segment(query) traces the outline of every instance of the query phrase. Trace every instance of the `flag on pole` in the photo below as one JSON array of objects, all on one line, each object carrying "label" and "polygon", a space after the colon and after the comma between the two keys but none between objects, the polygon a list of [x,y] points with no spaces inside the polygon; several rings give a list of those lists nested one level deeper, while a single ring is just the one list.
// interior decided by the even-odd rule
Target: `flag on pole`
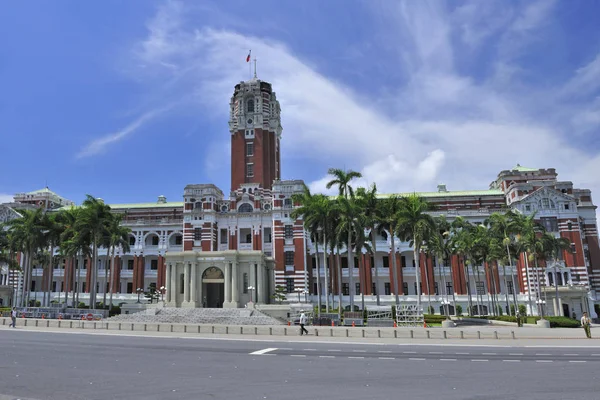
[{"label": "flag on pole", "polygon": [[250,49],[246,59],[246,62],[250,62],[251,56],[251,51]]}]

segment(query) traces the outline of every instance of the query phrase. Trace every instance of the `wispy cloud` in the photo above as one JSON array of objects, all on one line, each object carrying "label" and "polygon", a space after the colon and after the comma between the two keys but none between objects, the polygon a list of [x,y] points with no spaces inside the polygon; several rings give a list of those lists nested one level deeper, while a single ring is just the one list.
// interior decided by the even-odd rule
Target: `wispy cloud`
[{"label": "wispy cloud", "polygon": [[[547,18],[554,11],[553,2],[531,2],[502,14],[496,22],[492,14],[485,17],[496,24],[480,37],[475,32],[481,12],[477,10],[463,10],[459,18],[440,2],[422,2],[395,3],[382,10],[395,24],[384,24],[386,39],[399,44],[400,59],[405,60],[406,82],[384,98],[377,98],[353,86],[322,74],[303,57],[276,40],[245,35],[233,30],[194,26],[193,18],[184,23],[185,11],[180,3],[169,2],[148,25],[148,35],[137,47],[135,63],[142,64],[149,82],[173,80],[168,90],[171,96],[202,92],[193,99],[203,102],[210,98],[211,114],[226,118],[232,86],[247,76],[247,68],[241,60],[249,47],[261,57],[259,76],[273,83],[281,102],[284,128],[283,159],[303,158],[303,165],[293,168],[284,163],[283,170],[288,177],[303,177],[305,162],[321,166],[324,172],[330,167],[344,166],[363,172],[365,182],[377,182],[381,191],[434,190],[437,183],[444,181],[450,189],[485,188],[498,172],[519,163],[534,167],[555,167],[566,179],[575,178],[600,193],[600,178],[591,172],[600,165],[599,158],[573,145],[566,133],[578,105],[559,98],[552,92],[515,79],[511,71],[519,70],[518,54],[536,43]],[[504,66],[504,78],[499,86],[498,69],[476,77],[460,69],[456,61],[465,56],[456,40],[475,46],[502,47],[487,64]],[[575,70],[570,85],[579,85],[596,75],[595,64]],[[309,182],[314,190],[324,190],[327,177],[320,176]],[[224,137],[205,147],[210,150],[227,148]],[[559,110],[568,110],[560,124],[548,123]],[[597,108],[591,108],[586,115],[590,125],[595,121]],[[557,81],[553,87],[561,87],[568,83]],[[544,98],[543,110],[536,106]],[[165,63],[177,68],[164,68]],[[521,42],[511,44],[510,38]]]},{"label": "wispy cloud", "polygon": [[133,134],[149,122],[168,110],[171,106],[168,106],[146,112],[130,123],[122,129],[116,132],[108,134],[100,138],[94,140],[84,147],[76,156],[77,159],[93,156],[105,152],[108,147],[120,141]]}]

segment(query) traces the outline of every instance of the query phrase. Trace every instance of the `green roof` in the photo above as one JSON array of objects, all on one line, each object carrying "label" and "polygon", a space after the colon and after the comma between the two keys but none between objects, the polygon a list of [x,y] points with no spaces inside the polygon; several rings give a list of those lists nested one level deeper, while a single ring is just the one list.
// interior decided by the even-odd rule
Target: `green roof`
[{"label": "green roof", "polygon": [[539,170],[535,168],[532,168],[524,167],[519,164],[516,165],[516,166],[512,168],[513,171],[526,172],[535,172]]},{"label": "green roof", "polygon": [[[438,197],[457,197],[480,196],[502,196],[505,194],[500,190],[493,189],[489,190],[471,190],[463,191],[429,192],[415,192],[415,194],[421,197],[427,198]],[[402,197],[408,196],[414,193],[393,193],[396,195]],[[388,197],[393,194],[379,194],[378,197],[383,198]]]}]

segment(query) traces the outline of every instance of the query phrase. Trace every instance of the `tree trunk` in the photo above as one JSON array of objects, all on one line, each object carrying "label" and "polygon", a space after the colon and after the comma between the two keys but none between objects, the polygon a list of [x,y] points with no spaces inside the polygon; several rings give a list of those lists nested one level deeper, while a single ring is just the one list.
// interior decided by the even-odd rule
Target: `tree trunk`
[{"label": "tree trunk", "polygon": [[353,313],[354,309],[354,296],[355,290],[353,273],[354,275],[354,263],[351,242],[351,230],[350,221],[348,221],[348,228],[347,251],[348,263],[349,285],[350,309]]},{"label": "tree trunk", "polygon": [[468,311],[468,315],[472,317],[472,295],[471,293],[472,289],[468,265],[468,258],[464,256],[463,261],[463,268],[466,280],[467,280],[466,288],[467,290],[469,307]]},{"label": "tree trunk", "polygon": [[115,263],[115,246],[113,246],[111,256],[109,284],[110,289],[109,302],[109,311],[112,310],[113,304],[114,283]]},{"label": "tree trunk", "polygon": [[343,306],[342,287],[343,283],[342,274],[341,263],[340,250],[338,246],[336,249],[336,266],[338,273],[338,299],[339,297],[338,312],[339,316],[341,317]]},{"label": "tree trunk", "polygon": [[323,232],[323,241],[324,259],[323,266],[324,264],[325,284],[325,290],[324,290],[326,298],[326,313],[329,313],[330,308],[329,301],[329,276],[328,272],[327,253],[327,247],[326,236]]},{"label": "tree trunk", "polygon": [[97,265],[98,249],[97,242],[98,241],[94,240],[94,244],[92,258],[92,264],[89,269],[91,276],[90,282],[91,284],[89,300],[90,301],[89,305],[90,309],[96,309],[97,284]]},{"label": "tree trunk", "polygon": [[109,254],[109,249],[107,249],[107,253],[105,266],[104,271],[105,271],[104,275],[105,281],[104,279],[103,292],[103,308],[106,308],[107,304],[106,302],[107,298],[107,290],[109,285],[108,276],[109,269],[107,264],[110,264],[110,267],[112,267],[112,262],[110,261]]},{"label": "tree trunk", "polygon": [[[65,306],[68,306],[68,287],[69,285],[67,281],[67,260],[71,262],[71,258],[69,257],[65,259],[65,268],[63,274],[63,280],[65,296]],[[70,275],[69,274],[69,279],[72,280]]]},{"label": "tree trunk", "polygon": [[377,306],[381,305],[380,304],[380,300],[379,279],[378,270],[376,264],[376,255],[377,253],[376,240],[377,242],[375,226],[374,225],[371,229],[372,242],[373,254],[373,263],[372,268],[374,268],[375,274],[375,287]]},{"label": "tree trunk", "polygon": [[320,268],[318,242],[318,237],[316,237],[314,242],[315,244],[315,256],[316,260],[317,278],[317,307],[318,305],[317,315],[320,319],[321,305],[321,298],[320,277]]},{"label": "tree trunk", "polygon": [[420,273],[420,247],[414,239],[412,240],[414,241],[413,248],[416,265],[415,271],[415,275],[417,290],[417,311],[421,313],[421,296]]},{"label": "tree trunk", "polygon": [[529,271],[529,265],[528,256],[527,252],[524,253],[525,257],[525,262],[526,276],[528,284],[528,301],[530,309],[530,313],[533,314],[533,309],[531,295],[531,287],[532,289]]},{"label": "tree trunk", "polygon": [[432,314],[435,314],[435,312],[432,312],[431,308],[431,288],[428,271],[428,267],[427,262],[428,264],[428,260],[426,257],[424,263],[425,267],[426,283],[428,290],[428,312]]},{"label": "tree trunk", "polygon": [[392,232],[396,229],[394,229],[390,225],[391,246],[391,252],[392,258],[391,263],[392,261],[392,273],[390,279],[390,281],[394,283],[395,287],[396,286],[394,291],[395,293],[395,302],[396,308],[398,307],[399,303],[399,294],[398,296],[399,289],[397,286],[396,270],[395,257],[395,243],[394,236],[391,232]]},{"label": "tree trunk", "polygon": [[76,290],[77,298],[77,302],[76,306],[78,309],[80,301],[80,297],[79,295],[81,291],[81,271],[83,264],[83,253],[80,253],[78,257],[77,274]]}]

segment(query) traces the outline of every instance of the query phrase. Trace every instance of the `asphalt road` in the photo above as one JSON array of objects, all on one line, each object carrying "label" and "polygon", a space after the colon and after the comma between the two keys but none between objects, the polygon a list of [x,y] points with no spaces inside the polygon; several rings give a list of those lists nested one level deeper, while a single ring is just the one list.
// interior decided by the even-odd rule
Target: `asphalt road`
[{"label": "asphalt road", "polygon": [[3,329],[0,333],[0,399],[279,399],[427,399],[432,398],[455,399],[596,399],[600,390],[595,371],[600,367],[600,348],[575,348],[464,346],[449,345],[309,343],[220,339],[136,337],[61,333],[48,333]]}]

